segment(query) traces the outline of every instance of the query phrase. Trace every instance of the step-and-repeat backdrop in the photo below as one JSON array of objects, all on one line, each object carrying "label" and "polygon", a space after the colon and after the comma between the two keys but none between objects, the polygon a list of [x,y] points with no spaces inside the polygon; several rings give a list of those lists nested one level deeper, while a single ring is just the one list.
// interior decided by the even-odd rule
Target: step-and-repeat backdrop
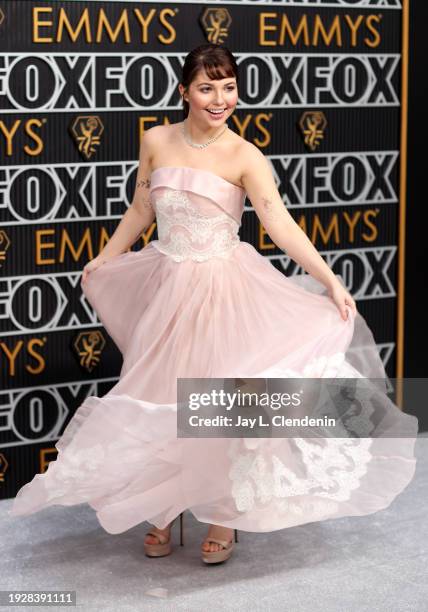
[{"label": "step-and-repeat backdrop", "polygon": [[[109,1],[76,1],[46,2],[11,0],[0,3],[0,361],[0,498],[13,497],[20,486],[56,458],[55,443],[79,405],[87,395],[103,396],[117,381],[123,358],[80,291],[81,268],[103,248],[132,200],[141,134],[152,125],[173,123],[184,119],[178,85],[185,54],[204,41],[227,45],[237,58],[240,73],[239,104],[228,125],[243,137],[257,145],[269,159],[284,203],[337,275],[341,275],[373,331],[389,376],[401,376],[402,358],[401,326],[403,253],[400,224],[404,220],[403,171],[403,80],[407,59],[403,23],[408,7],[397,0],[298,0],[208,3]],[[287,276],[303,271],[272,243],[247,200],[240,234]],[[138,250],[157,236],[155,223],[131,249]]]}]

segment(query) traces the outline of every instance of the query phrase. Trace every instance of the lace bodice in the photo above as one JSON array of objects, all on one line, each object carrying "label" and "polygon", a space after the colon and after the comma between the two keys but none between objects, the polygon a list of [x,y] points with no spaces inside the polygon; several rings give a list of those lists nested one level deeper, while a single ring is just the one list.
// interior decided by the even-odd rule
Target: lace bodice
[{"label": "lace bodice", "polygon": [[245,190],[208,171],[187,167],[169,167],[163,166],[152,171],[150,192],[152,205],[155,211],[158,231],[158,240],[152,241],[153,246],[176,261],[180,262],[189,259],[199,262],[206,261],[214,257],[228,258],[240,241],[238,234],[245,200]]}]

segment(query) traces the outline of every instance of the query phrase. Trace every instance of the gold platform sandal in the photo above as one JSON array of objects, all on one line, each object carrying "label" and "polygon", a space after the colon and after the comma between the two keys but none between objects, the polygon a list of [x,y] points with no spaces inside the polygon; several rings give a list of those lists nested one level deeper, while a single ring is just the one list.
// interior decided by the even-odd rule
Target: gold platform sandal
[{"label": "gold platform sandal", "polygon": [[[220,544],[224,548],[217,551],[210,552],[202,550],[202,561],[208,564],[211,563],[220,563],[225,561],[230,558],[234,548],[234,544],[233,539],[229,541],[211,537],[207,537],[204,541],[206,541]],[[238,534],[237,529],[234,529],[234,534],[235,542],[238,543]]]},{"label": "gold platform sandal", "polygon": [[[177,517],[170,523],[170,528],[169,537],[156,531],[156,527],[154,527],[147,532],[146,535],[151,535],[155,537],[159,540],[159,543],[151,544],[144,542],[144,548],[146,556],[151,557],[161,557],[169,555],[172,551],[171,538],[171,533],[172,527]],[[180,520],[180,545],[183,546],[183,512],[179,514]]]}]

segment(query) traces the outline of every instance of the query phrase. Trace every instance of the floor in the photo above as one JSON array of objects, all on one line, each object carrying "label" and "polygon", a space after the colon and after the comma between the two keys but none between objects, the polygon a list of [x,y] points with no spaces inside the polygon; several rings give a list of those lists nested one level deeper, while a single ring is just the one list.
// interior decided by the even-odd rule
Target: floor
[{"label": "floor", "polygon": [[[142,543],[148,524],[144,523],[122,534],[110,535],[100,527],[93,510],[85,504],[72,507],[53,507],[28,517],[11,518],[7,513],[12,500],[0,501],[0,560],[1,590],[20,589],[76,590],[77,608],[86,611],[172,611],[233,610],[309,612],[425,612],[428,608],[427,564],[428,558],[428,529],[427,512],[428,490],[428,434],[419,435],[416,447],[418,461],[415,478],[387,509],[368,516],[330,520],[264,534],[241,532],[232,557],[225,565],[207,566],[199,559],[199,547],[208,526],[196,521],[188,510],[184,518],[184,546],[180,548],[178,537],[179,521],[173,526],[173,541],[177,544],[171,556],[153,560],[144,556]],[[61,608],[57,607],[37,606],[37,610]]]}]

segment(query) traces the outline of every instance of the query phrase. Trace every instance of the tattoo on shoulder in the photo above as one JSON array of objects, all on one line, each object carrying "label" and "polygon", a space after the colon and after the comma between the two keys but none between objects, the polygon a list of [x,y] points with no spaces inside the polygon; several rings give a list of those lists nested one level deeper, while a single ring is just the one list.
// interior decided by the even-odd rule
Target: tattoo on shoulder
[{"label": "tattoo on shoulder", "polygon": [[273,201],[265,197],[263,197],[262,200],[262,204],[263,208],[266,213],[267,217],[270,219],[274,219],[277,217],[277,213],[274,209]]}]

